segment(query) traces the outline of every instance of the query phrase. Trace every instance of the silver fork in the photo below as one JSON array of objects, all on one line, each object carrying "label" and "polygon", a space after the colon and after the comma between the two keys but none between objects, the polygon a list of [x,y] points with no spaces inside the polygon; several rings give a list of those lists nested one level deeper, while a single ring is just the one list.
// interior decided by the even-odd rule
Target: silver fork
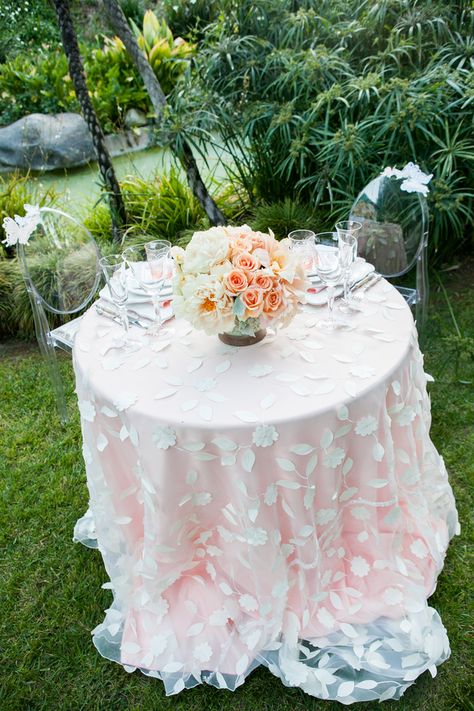
[{"label": "silver fork", "polygon": [[356,290],[358,292],[354,295],[354,299],[361,300],[366,292],[373,286],[381,280],[382,275],[376,272],[372,272],[364,283],[359,286]]}]

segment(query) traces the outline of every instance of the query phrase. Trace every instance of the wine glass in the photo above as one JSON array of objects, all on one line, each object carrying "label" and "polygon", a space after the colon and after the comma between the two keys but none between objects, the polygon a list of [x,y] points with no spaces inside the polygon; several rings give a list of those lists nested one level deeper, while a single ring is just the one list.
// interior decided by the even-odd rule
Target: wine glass
[{"label": "wine glass", "polygon": [[315,269],[317,274],[321,280],[327,287],[327,291],[328,315],[327,319],[319,321],[317,326],[326,331],[331,332],[343,325],[334,319],[334,304],[335,288],[341,281],[342,272],[337,239],[337,233],[331,232],[320,233],[315,235],[315,244],[314,250],[315,260]]},{"label": "wine glass", "polygon": [[310,276],[314,269],[314,244],[315,234],[313,231],[305,229],[297,229],[289,233],[288,236],[291,251],[295,252],[306,273]]},{"label": "wine glass", "polygon": [[351,305],[351,294],[349,288],[349,282],[352,264],[357,256],[358,246],[358,238],[357,234],[363,225],[360,222],[351,219],[343,221],[336,222],[336,228],[342,263],[343,286],[344,290],[343,303],[340,308],[341,311],[348,311]]},{"label": "wine glass", "polygon": [[134,277],[143,290],[151,297],[155,316],[155,321],[148,331],[152,336],[162,332],[162,319],[160,307],[160,295],[165,281],[171,273],[170,251],[171,245],[168,240],[154,240],[144,243],[130,246],[124,250],[123,257],[130,268]]},{"label": "wine glass", "polygon": [[117,310],[123,330],[125,334],[125,341],[123,345],[127,348],[135,345],[128,339],[129,329],[129,321],[126,307],[128,296],[128,292],[127,275],[125,267],[125,263],[121,255],[113,255],[103,257],[98,261],[105,276],[106,283],[111,299]]},{"label": "wine glass", "polygon": [[353,235],[357,236],[357,232],[362,228],[362,224],[360,222],[353,220],[347,220],[345,221],[340,221],[336,223],[336,231],[338,236],[344,233]]},{"label": "wine glass", "polygon": [[342,312],[347,312],[351,308],[352,296],[349,286],[352,265],[357,255],[357,248],[358,244],[356,235],[347,232],[338,233],[339,258],[341,266],[343,282],[343,301],[339,307]]}]

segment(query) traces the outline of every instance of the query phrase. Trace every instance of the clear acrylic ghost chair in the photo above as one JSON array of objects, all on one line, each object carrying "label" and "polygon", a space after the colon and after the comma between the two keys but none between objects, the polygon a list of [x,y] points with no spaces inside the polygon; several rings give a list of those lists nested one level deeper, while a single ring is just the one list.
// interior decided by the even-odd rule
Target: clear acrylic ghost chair
[{"label": "clear acrylic ghost chair", "polygon": [[427,261],[428,229],[429,214],[427,201],[424,195],[419,192],[408,192],[401,189],[403,179],[392,176],[380,175],[374,179],[360,192],[351,209],[350,218],[362,222],[362,227],[358,234],[359,247],[358,254],[375,266],[377,271],[390,280],[400,277],[416,267],[416,288],[395,285],[410,306],[414,307],[417,330],[421,333],[426,320],[429,291]]},{"label": "clear acrylic ghost chair", "polygon": [[[18,244],[18,256],[32,308],[38,344],[46,362],[56,397],[60,418],[63,423],[67,421],[67,413],[64,389],[59,370],[55,349],[60,348],[71,353],[74,340],[80,321],[81,316],[69,321],[71,316],[80,312],[92,301],[97,291],[101,276],[99,264],[100,252],[91,234],[80,222],[60,210],[49,208],[40,208],[40,221],[26,244]],[[51,329],[47,313],[54,314],[55,320],[67,321],[57,328]]]}]

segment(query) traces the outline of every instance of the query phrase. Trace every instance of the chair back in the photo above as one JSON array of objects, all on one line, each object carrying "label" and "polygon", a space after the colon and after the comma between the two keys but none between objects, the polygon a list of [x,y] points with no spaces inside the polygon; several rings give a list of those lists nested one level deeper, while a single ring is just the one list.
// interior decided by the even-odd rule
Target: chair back
[{"label": "chair back", "polygon": [[37,226],[26,245],[18,244],[18,251],[21,267],[28,291],[37,305],[41,304],[44,309],[55,314],[70,315],[83,310],[93,298],[97,291],[101,277],[99,262],[100,253],[96,243],[90,232],[78,221],[60,210],[51,208],[40,208],[40,219]]},{"label": "chair back", "polygon": [[391,278],[403,275],[413,268],[427,247],[428,231],[428,208],[425,196],[419,192],[408,192],[402,189],[403,180],[394,176],[381,175],[374,179],[360,192],[351,209],[350,218],[362,222],[362,229],[358,232],[359,254],[372,264],[383,276]]}]

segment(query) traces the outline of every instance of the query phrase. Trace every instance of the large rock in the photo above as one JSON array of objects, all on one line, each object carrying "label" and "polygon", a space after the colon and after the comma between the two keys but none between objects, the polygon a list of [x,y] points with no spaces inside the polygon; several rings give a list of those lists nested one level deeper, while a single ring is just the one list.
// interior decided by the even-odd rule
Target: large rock
[{"label": "large rock", "polygon": [[131,108],[125,114],[123,122],[125,127],[129,129],[147,126],[148,122],[146,115],[143,111],[137,109]]},{"label": "large rock", "polygon": [[0,166],[4,169],[20,168],[24,169],[45,170],[82,165],[94,159],[94,151],[90,135],[85,122],[81,115],[73,113],[63,113],[55,115],[31,114],[0,130]]},{"label": "large rock", "polygon": [[[16,168],[43,171],[80,166],[95,160],[95,153],[90,135],[86,123],[80,114],[70,113],[61,113],[55,115],[31,114],[6,127],[0,128],[0,172],[9,171]],[[118,155],[148,147],[151,133],[146,129],[142,129],[139,135],[129,132],[107,136],[106,142],[112,155]]]}]

